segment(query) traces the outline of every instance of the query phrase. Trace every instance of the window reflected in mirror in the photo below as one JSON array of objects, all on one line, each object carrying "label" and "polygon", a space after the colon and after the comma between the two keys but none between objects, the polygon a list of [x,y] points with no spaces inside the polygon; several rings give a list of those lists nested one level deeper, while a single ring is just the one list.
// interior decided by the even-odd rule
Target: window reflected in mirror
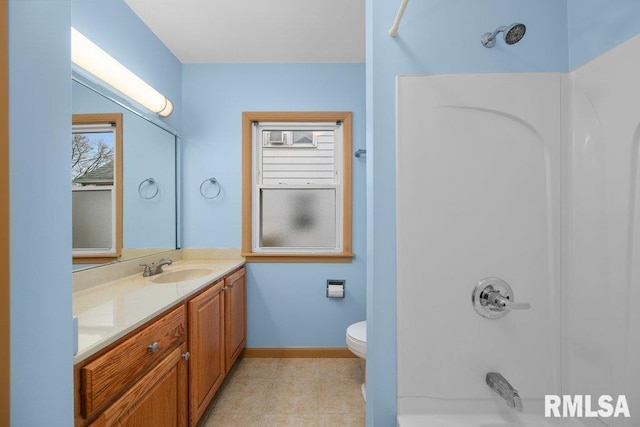
[{"label": "window reflected in mirror", "polygon": [[74,262],[85,263],[103,262],[120,257],[122,247],[122,114],[73,114],[71,162],[73,244],[72,251]]}]

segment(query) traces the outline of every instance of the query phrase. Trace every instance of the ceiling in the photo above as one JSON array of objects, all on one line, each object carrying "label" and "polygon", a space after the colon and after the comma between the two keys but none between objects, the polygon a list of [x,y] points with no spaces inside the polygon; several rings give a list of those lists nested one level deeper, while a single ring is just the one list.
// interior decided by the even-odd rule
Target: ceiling
[{"label": "ceiling", "polygon": [[182,63],[274,63],[305,62],[365,62],[365,0],[138,0],[124,0],[128,5]]}]

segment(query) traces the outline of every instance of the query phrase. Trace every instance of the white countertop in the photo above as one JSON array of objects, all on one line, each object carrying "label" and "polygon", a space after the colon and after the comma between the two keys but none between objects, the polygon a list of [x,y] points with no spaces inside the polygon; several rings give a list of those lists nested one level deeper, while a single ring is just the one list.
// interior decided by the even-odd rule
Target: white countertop
[{"label": "white countertop", "polygon": [[82,290],[73,293],[73,314],[78,317],[78,352],[74,358],[74,363],[80,362],[173,306],[186,299],[207,285],[217,280],[245,264],[244,260],[235,259],[231,260],[180,260],[164,268],[164,273],[193,268],[207,268],[212,270],[211,274],[196,278],[175,283],[154,283],[153,280],[161,276],[143,277],[140,273]]}]

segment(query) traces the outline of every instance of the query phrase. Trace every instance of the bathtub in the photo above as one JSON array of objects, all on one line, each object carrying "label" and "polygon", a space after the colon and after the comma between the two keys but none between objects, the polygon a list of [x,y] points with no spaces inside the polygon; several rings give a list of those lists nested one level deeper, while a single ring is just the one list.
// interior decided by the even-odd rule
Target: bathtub
[{"label": "bathtub", "polygon": [[398,427],[516,427],[520,426],[525,427],[553,427],[557,426],[564,427],[602,427],[605,425],[596,420],[590,419],[579,419],[545,418],[544,416],[536,414],[515,414],[425,414],[415,415],[409,414],[397,416]]},{"label": "bathtub", "polygon": [[501,399],[495,397],[491,399],[458,399],[414,398],[401,399],[398,403],[398,411],[397,422],[399,427],[560,427],[605,427],[606,425],[596,418],[544,418],[544,405],[542,399],[522,399],[525,412],[517,412],[507,407]]}]

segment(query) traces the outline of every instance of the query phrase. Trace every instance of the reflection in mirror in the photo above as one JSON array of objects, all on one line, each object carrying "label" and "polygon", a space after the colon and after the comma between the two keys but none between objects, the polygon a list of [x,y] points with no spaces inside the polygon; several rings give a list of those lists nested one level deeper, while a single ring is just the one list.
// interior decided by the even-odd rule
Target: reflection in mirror
[{"label": "reflection in mirror", "polygon": [[72,202],[73,258],[75,263],[93,263],[115,259],[121,257],[122,240],[122,114],[73,114],[71,158]]},{"label": "reflection in mirror", "polygon": [[[72,105],[74,114],[120,114],[122,118],[121,180],[122,184],[122,248],[120,257],[99,259],[100,263],[128,259],[176,249],[177,245],[177,202],[176,150],[177,144],[176,134],[169,127],[165,129],[128,106],[123,106],[111,92],[78,81],[75,77],[72,86]],[[102,265],[97,262],[92,264],[78,263],[74,255],[74,270],[91,266]]]}]

